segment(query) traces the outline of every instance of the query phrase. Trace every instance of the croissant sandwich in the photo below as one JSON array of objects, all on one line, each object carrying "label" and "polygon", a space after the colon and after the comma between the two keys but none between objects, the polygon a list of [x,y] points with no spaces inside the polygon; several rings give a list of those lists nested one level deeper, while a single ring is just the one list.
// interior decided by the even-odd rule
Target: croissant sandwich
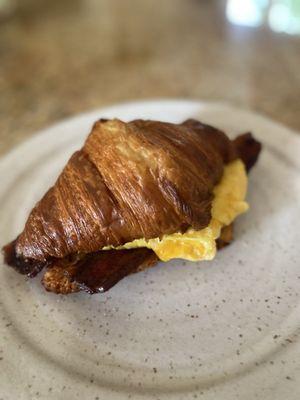
[{"label": "croissant sandwich", "polygon": [[105,292],[125,276],[156,264],[159,260],[167,261],[173,258],[180,258],[195,261],[213,259],[217,250],[232,241],[232,225],[235,218],[249,208],[245,200],[247,185],[247,173],[257,160],[261,146],[248,132],[231,141],[222,131],[195,120],[188,120],[180,124],[176,124],[154,121],[136,120],[126,123],[116,119],[110,120],[101,119],[95,123],[82,149],[73,154],[55,183],[35,206],[29,216],[24,229],[16,239],[3,248],[5,262],[22,274],[33,277],[44,269],[42,283],[48,291],[65,294],[83,290],[90,293]]}]

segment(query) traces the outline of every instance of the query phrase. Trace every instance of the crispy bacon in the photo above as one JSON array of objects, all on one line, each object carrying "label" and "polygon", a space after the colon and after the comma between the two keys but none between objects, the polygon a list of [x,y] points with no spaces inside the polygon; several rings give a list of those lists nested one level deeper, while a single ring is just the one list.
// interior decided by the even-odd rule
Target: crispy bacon
[{"label": "crispy bacon", "polygon": [[124,277],[130,274],[151,266],[157,263],[158,259],[154,252],[146,248],[139,248],[128,250],[109,250],[96,252],[88,255],[75,264],[71,264],[67,266],[60,262],[48,267],[43,277],[42,282],[46,290],[61,294],[65,294],[83,290],[91,294],[96,293],[102,293],[108,290]]}]

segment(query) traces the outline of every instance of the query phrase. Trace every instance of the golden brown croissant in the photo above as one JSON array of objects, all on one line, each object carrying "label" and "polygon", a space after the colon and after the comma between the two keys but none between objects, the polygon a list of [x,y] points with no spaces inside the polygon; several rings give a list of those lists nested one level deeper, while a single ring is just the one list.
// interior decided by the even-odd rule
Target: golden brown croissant
[{"label": "golden brown croissant", "polygon": [[[256,162],[261,146],[248,133],[232,141],[221,131],[194,120],[189,120],[181,124],[176,124],[139,120],[126,123],[119,120],[99,120],[95,124],[82,149],[74,153],[55,183],[32,210],[23,231],[15,241],[4,248],[5,260],[20,272],[34,277],[42,268],[48,267],[43,280],[46,289],[60,293],[69,293],[82,288],[90,292],[104,291],[126,275],[156,262],[157,258],[153,251],[145,248],[126,250],[100,250],[105,247],[116,247],[140,238],[150,239],[191,229],[198,231],[208,226],[211,219],[211,209],[214,188],[222,177],[224,165],[240,157],[248,169]],[[219,243],[221,248],[222,234]]]}]

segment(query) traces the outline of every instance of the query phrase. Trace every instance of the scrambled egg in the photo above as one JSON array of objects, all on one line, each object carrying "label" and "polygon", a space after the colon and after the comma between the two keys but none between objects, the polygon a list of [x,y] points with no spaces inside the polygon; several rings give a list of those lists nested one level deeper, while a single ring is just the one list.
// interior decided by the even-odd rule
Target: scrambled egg
[{"label": "scrambled egg", "polygon": [[214,199],[212,203],[212,217],[208,226],[201,230],[197,231],[190,229],[183,233],[176,233],[163,236],[161,239],[157,238],[147,240],[143,239],[137,239],[116,248],[119,249],[130,249],[140,247],[146,247],[153,250],[162,261],[167,261],[174,258],[180,258],[192,261],[206,260],[210,260],[214,258],[216,253],[216,240],[220,235],[222,227],[228,225],[240,214],[248,210],[248,205],[245,199],[247,188],[247,176],[243,162],[239,158],[225,166],[223,176],[220,182],[214,189]]}]

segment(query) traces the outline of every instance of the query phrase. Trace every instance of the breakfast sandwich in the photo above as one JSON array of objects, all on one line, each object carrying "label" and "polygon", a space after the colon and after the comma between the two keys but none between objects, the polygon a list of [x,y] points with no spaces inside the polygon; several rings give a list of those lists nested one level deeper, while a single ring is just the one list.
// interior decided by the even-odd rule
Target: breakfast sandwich
[{"label": "breakfast sandwich", "polygon": [[104,292],[126,276],[154,265],[160,260],[164,262],[176,258],[193,261],[212,260],[218,249],[230,243],[233,237],[233,221],[249,208],[246,197],[248,179],[247,174],[258,158],[262,146],[248,133],[241,135],[232,141],[220,130],[195,120],[188,120],[180,124],[146,120],[136,120],[126,123],[117,119],[109,120],[102,119],[95,123],[82,148],[73,154],[55,183],[31,211],[23,230],[17,238],[3,248],[5,262],[22,274],[32,278],[43,270],[42,284],[49,291],[66,294],[82,290],[92,293]]}]

